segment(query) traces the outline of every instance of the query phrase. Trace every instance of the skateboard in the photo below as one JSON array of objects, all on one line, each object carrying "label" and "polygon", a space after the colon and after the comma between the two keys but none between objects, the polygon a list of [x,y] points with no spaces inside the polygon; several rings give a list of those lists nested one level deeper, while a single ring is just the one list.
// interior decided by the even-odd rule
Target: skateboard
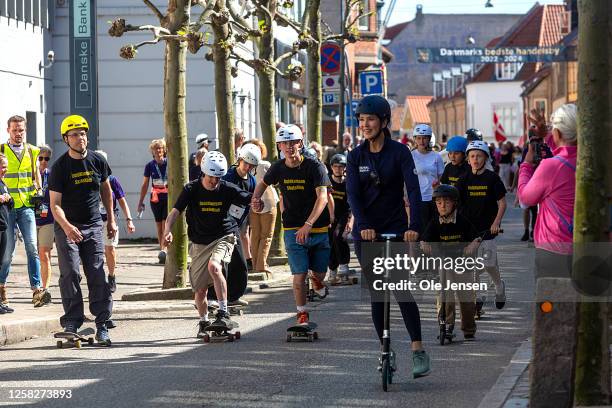
[{"label": "skateboard", "polygon": [[310,322],[306,325],[296,325],[292,326],[287,329],[286,341],[290,342],[294,340],[305,340],[311,342],[318,339],[318,332],[313,330],[317,328],[317,323]]},{"label": "skateboard", "polygon": [[[228,306],[228,311],[231,316],[235,316],[236,315],[241,316],[244,314],[244,310],[245,306],[239,305],[231,305],[233,306]],[[208,307],[209,317],[216,317],[216,314],[218,310],[218,307],[209,305]],[[194,303],[194,307],[197,311],[197,307]]]},{"label": "skateboard", "polygon": [[241,333],[238,331],[232,332],[234,329],[239,327],[238,323],[234,322],[231,327],[226,327],[216,326],[212,324],[203,331],[209,332],[204,335],[203,340],[205,343],[218,342],[232,342],[241,338]]},{"label": "skateboard", "polygon": [[339,279],[331,282],[331,286],[342,286],[349,285],[358,284],[359,280],[358,277],[348,275],[344,275],[342,276],[338,276]]},{"label": "skateboard", "polygon": [[[83,343],[84,342],[90,345],[94,345],[94,338],[90,336],[96,332],[92,329],[88,328],[83,330],[78,333],[64,332],[59,332],[54,334],[54,338],[59,339],[56,343],[57,348],[63,348],[66,346],[73,346],[76,348],[81,348]],[[64,341],[60,340],[64,338]]]}]

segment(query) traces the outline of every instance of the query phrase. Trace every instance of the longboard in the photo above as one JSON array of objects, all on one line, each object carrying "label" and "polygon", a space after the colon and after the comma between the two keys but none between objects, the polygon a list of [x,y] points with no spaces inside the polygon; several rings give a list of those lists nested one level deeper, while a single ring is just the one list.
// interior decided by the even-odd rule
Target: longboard
[{"label": "longboard", "polygon": [[[248,269],[239,238],[238,241],[234,247],[231,260],[229,263],[224,265],[224,273],[227,282],[228,302],[234,302],[244,295],[248,281]],[[208,299],[217,299],[213,285],[208,289]]]},{"label": "longboard", "polygon": [[[54,334],[54,338],[59,339],[56,343],[57,348],[64,348],[64,346],[73,346],[76,348],[81,348],[83,342],[84,342],[90,345],[94,345],[94,338],[90,336],[96,332],[91,328],[86,328],[78,333],[64,332],[65,331],[59,332]],[[64,338],[64,341],[60,340]]]},{"label": "longboard", "polygon": [[306,325],[302,325],[298,324],[287,328],[287,332],[286,341],[290,342],[294,340],[305,340],[311,342],[318,339],[318,332],[314,331],[317,327],[317,323],[310,322]]},{"label": "longboard", "polygon": [[204,343],[217,342],[223,342],[225,341],[232,342],[241,338],[241,334],[239,330],[234,332],[231,331],[239,327],[239,323],[233,321],[231,327],[217,326],[212,324],[204,329],[206,333],[203,338]]}]

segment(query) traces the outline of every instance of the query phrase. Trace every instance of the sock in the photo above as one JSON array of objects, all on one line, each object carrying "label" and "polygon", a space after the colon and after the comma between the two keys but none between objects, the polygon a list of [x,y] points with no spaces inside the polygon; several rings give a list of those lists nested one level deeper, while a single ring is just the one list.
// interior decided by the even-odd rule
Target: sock
[{"label": "sock", "polygon": [[300,312],[306,312],[306,307],[305,305],[303,306],[297,306],[297,311]]},{"label": "sock", "polygon": [[207,313],[205,313],[204,316],[202,316],[200,317],[200,321],[205,322],[209,322],[209,318]]},{"label": "sock", "polygon": [[225,311],[223,312],[227,312],[228,311],[227,300],[219,300],[219,309]]}]

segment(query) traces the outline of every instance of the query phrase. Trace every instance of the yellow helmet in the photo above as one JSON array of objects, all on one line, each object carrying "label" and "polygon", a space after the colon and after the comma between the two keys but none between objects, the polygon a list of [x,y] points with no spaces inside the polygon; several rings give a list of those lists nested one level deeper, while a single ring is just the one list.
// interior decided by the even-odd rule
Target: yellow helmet
[{"label": "yellow helmet", "polygon": [[70,115],[63,120],[61,124],[61,135],[65,135],[69,130],[77,128],[83,128],[87,130],[90,129],[87,120],[83,117],[79,115]]}]

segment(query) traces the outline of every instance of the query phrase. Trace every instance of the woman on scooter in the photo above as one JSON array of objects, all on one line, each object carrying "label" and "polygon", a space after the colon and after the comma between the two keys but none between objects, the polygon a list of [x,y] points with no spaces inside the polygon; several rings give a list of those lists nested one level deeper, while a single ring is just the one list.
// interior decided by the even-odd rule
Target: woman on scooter
[{"label": "woman on scooter", "polygon": [[[355,250],[363,269],[362,250],[362,242],[374,241],[378,234],[396,234],[403,237],[404,241],[417,241],[421,228],[421,197],[419,183],[412,155],[406,146],[391,139],[390,129],[391,109],[386,99],[380,96],[371,95],[363,98],[356,109],[355,115],[359,122],[359,127],[365,141],[349,153],[347,161],[347,190],[348,200],[354,216],[353,237],[355,244]],[[403,298],[398,301],[402,316],[412,342],[413,377],[417,378],[429,374],[431,361],[422,346],[420,314],[418,306],[409,292],[402,292]],[[378,336],[382,343],[384,320],[384,303],[374,299],[374,292],[372,295],[371,308],[372,317]],[[404,187],[405,187],[410,205],[410,226],[404,204]],[[369,276],[369,288],[373,284]]]}]

